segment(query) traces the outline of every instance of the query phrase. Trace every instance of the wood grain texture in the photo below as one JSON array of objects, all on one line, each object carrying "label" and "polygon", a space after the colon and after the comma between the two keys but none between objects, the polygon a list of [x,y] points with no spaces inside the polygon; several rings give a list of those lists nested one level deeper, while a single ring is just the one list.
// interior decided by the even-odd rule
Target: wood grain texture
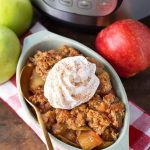
[{"label": "wood grain texture", "polygon": [[14,111],[10,109],[7,105],[0,100],[0,150],[46,150],[46,148],[44,144],[42,142],[28,126],[18,117]]},{"label": "wood grain texture", "polygon": [[[16,114],[5,104],[0,99],[0,150],[46,150],[45,146],[42,142],[34,133]],[[39,21],[45,26],[52,32],[71,38],[78,41],[95,50],[95,38],[97,34],[100,29],[97,29],[79,28],[55,21],[53,19],[49,19],[46,15],[38,10],[35,9],[35,11],[34,22]],[[147,70],[139,74],[134,77],[127,79],[121,79],[123,83],[129,99],[136,103],[139,106],[145,110],[145,111],[150,113],[150,69],[147,69]],[[150,18],[143,20],[142,21],[146,23],[150,26]]]}]

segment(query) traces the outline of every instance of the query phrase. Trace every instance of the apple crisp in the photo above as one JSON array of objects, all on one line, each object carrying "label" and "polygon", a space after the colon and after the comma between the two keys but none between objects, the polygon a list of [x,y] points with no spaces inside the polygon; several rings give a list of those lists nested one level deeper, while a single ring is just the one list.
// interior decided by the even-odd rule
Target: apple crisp
[{"label": "apple crisp", "polygon": [[73,56],[84,55],[79,52],[73,48],[67,46],[63,46],[63,47],[57,50],[53,49],[48,51],[38,51],[33,57],[29,58],[28,64],[29,63],[35,66],[32,75],[30,79],[30,88],[29,88],[31,95],[29,98],[31,102],[37,106],[42,114],[42,116],[48,131],[50,132],[58,138],[65,142],[74,146],[89,150],[92,149],[101,149],[109,146],[114,143],[117,139],[119,135],[120,130],[123,125],[123,121],[125,114],[125,107],[123,103],[116,95],[111,83],[110,75],[109,74],[101,63],[90,57],[86,57],[89,61],[96,64],[96,74],[100,81],[100,84],[95,94],[89,101],[74,108],[69,110],[54,108],[50,105],[48,101],[44,96],[44,84],[49,70],[59,61],[64,58]]}]

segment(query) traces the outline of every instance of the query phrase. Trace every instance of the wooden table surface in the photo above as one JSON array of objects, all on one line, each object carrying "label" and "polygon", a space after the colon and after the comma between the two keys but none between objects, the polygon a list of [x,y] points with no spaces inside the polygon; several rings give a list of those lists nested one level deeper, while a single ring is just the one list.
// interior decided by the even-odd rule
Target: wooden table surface
[{"label": "wooden table surface", "polygon": [[[28,126],[1,100],[0,101],[0,150],[46,150],[45,146],[42,142]],[[34,22],[39,21],[44,25],[52,32],[60,34],[78,41],[93,49],[94,51],[95,47],[94,45],[95,41],[95,38],[98,32],[99,31],[92,30],[92,32],[87,29],[76,29],[75,27],[71,27],[65,24],[60,23],[56,21],[50,19],[43,13],[38,10],[35,10]],[[121,79],[123,83],[129,99],[136,103],[139,106],[147,112],[150,113],[150,69],[147,69],[147,70],[131,78],[127,79]],[[149,26],[150,26],[150,18],[147,19],[141,20]]]}]

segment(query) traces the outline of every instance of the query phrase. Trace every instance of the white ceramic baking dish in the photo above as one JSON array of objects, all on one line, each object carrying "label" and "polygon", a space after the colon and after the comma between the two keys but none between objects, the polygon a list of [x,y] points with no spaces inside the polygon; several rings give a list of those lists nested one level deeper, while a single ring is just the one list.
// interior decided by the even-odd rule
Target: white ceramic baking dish
[{"label": "white ceramic baking dish", "polygon": [[[128,102],[125,90],[119,77],[116,72],[110,64],[101,56],[95,52],[91,49],[80,43],[71,39],[55,34],[45,30],[38,32],[29,36],[25,38],[23,45],[23,49],[18,63],[16,76],[19,98],[25,110],[27,115],[34,123],[36,127],[36,128],[40,128],[38,122],[30,111],[23,97],[22,97],[20,85],[20,73],[28,58],[34,54],[35,54],[37,50],[48,50],[54,48],[58,48],[65,44],[75,48],[85,55],[90,56],[95,58],[103,64],[108,72],[110,73],[113,86],[116,92],[118,97],[122,100],[125,105],[126,109],[125,117],[123,126],[118,139],[117,140],[114,144],[107,148],[104,149],[107,150],[128,150],[129,148],[129,109]],[[51,137],[53,145],[59,149],[62,150],[79,150],[79,148],[74,147],[67,144],[54,137],[53,135],[49,133],[50,138]]]}]

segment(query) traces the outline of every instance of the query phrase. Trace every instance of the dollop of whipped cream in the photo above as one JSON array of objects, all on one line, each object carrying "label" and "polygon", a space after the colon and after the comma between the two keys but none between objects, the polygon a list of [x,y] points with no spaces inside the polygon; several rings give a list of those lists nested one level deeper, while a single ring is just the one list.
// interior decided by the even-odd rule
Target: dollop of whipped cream
[{"label": "dollop of whipped cream", "polygon": [[51,106],[55,108],[67,109],[71,109],[79,105],[88,101],[92,98],[96,91],[100,83],[99,79],[98,78],[95,74],[96,70],[96,66],[95,64],[88,61],[85,57],[81,56],[75,56],[73,57],[68,57],[61,60],[53,66],[53,67],[48,73],[44,87],[44,95],[48,100]]}]

